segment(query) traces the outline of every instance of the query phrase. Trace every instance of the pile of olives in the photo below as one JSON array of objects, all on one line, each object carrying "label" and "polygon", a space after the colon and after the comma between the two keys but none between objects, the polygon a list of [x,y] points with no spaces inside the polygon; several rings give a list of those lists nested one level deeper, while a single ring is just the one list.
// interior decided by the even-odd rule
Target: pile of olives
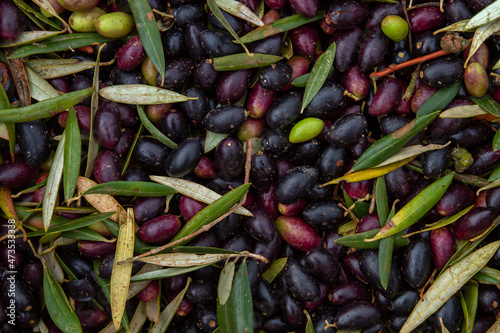
[{"label": "pile of olives", "polygon": [[[500,239],[500,229],[495,228],[500,210],[500,187],[491,186],[477,191],[499,178],[498,112],[452,118],[438,117],[406,143],[405,147],[434,144],[441,148],[422,152],[412,161],[380,176],[386,182],[386,203],[397,212],[437,180],[454,171],[456,177],[426,215],[403,232],[412,236],[399,238],[394,244],[387,289],[381,283],[378,248],[342,246],[339,238],[384,227],[386,221],[380,221],[375,198],[376,178],[330,185],[324,184],[349,173],[355,162],[376,142],[389,136],[398,137],[411,130],[418,112],[431,96],[457,84],[457,93],[442,110],[470,110],[473,105],[500,111],[500,72],[493,68],[500,59],[500,37],[492,33],[470,56],[472,31],[454,34],[466,45],[455,53],[442,52],[450,25],[467,20],[491,4],[492,0],[399,1],[323,0],[238,0],[263,21],[262,28],[223,10],[224,21],[202,0],[149,0],[148,20],[157,20],[166,68],[160,74],[149,54],[129,0],[50,0],[53,12],[37,6],[40,1],[0,0],[0,47],[14,52],[26,46],[15,43],[29,31],[55,30],[46,20],[64,29],[63,35],[88,34],[89,45],[46,53],[43,39],[28,42],[41,48],[20,60],[67,59],[100,63],[98,89],[134,84],[161,87],[189,97],[185,102],[144,105],[146,119],[141,119],[137,104],[118,103],[103,97],[87,97],[74,106],[81,136],[81,176],[85,175],[91,137],[99,143],[90,178],[98,184],[120,181],[151,182],[150,176],[167,176],[193,182],[223,195],[245,183],[245,169],[251,185],[243,205],[253,216],[232,213],[185,245],[259,254],[246,260],[254,317],[254,333],[304,332],[309,319],[315,332],[399,332],[417,303],[463,244],[483,237],[479,248]],[[37,234],[26,238],[23,233],[44,229],[41,212],[48,178],[55,165],[56,148],[71,114],[66,110],[40,119],[15,122],[15,147],[10,147],[9,136],[0,135],[0,203],[2,207],[0,255],[0,332],[61,332],[44,304],[46,265],[58,274],[62,289],[79,319],[83,332],[113,332],[110,298],[101,282],[111,279],[117,249],[116,234],[103,222],[84,227],[107,240]],[[192,281],[167,331],[171,333],[214,332],[218,326],[217,306],[219,278],[225,261],[186,273],[152,281],[126,302],[125,314],[131,321],[140,302],[157,303],[160,312]],[[182,193],[167,196],[147,197],[113,195],[121,206],[133,209],[137,240],[148,250],[166,244],[207,204]],[[462,287],[413,332],[486,332],[500,317],[500,286],[476,276],[468,282],[477,285],[477,307],[471,327],[466,329]],[[62,95],[94,87],[94,67],[71,74],[42,79]],[[16,107],[26,103],[18,92],[26,75],[1,56],[0,77],[7,102]],[[61,185],[58,204],[52,224],[64,223],[96,212],[83,196],[65,202]],[[275,63],[263,66],[244,66],[232,71],[218,70],[213,60],[247,53],[280,56]],[[335,56],[325,81],[309,82],[327,49],[335,42]],[[231,32],[241,37],[280,22],[287,17],[293,26],[282,25],[264,37],[241,46]],[[23,224],[17,224],[15,242],[9,242],[10,204]],[[500,277],[500,249],[485,265]],[[460,213],[451,224],[421,232],[423,228]],[[146,120],[176,147],[167,146],[153,130],[146,130]],[[314,83],[319,84],[316,94],[304,105],[305,97]],[[153,322],[146,318],[140,332],[149,332]],[[131,275],[137,274],[145,265],[135,261]],[[274,263],[286,257],[286,263],[280,271]],[[271,266],[273,279],[262,278]],[[107,42],[93,42],[91,38],[106,38]],[[38,253],[45,252],[43,266]],[[68,23],[67,28],[53,14]]]}]

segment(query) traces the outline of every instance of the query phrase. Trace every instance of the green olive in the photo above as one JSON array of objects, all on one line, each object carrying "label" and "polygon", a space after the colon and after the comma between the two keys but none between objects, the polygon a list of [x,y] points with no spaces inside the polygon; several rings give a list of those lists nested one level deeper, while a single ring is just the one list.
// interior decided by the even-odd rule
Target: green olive
[{"label": "green olive", "polygon": [[95,23],[98,18],[107,13],[99,7],[95,7],[89,11],[83,12],[76,12],[72,13],[70,17],[68,22],[73,30],[79,32],[96,32],[96,25]]},{"label": "green olive", "polygon": [[401,17],[397,15],[388,15],[382,20],[381,24],[381,28],[384,34],[396,43],[400,42],[405,39],[408,34],[409,27],[407,22]]},{"label": "green olive", "polygon": [[485,95],[488,90],[489,82],[487,73],[480,63],[474,62],[475,63],[470,63],[467,67],[464,72],[464,81],[466,88],[471,95],[475,97],[479,98]]},{"label": "green olive", "polygon": [[306,118],[296,123],[291,130],[289,137],[289,141],[292,143],[297,143],[304,142],[310,140],[314,138],[321,133],[324,127],[324,122],[320,119],[310,117],[312,118]]},{"label": "green olive", "polygon": [[134,30],[135,24],[133,16],[124,12],[112,12],[101,16],[97,19],[95,24],[96,30],[101,36],[109,38],[120,38],[124,37],[128,35]]}]

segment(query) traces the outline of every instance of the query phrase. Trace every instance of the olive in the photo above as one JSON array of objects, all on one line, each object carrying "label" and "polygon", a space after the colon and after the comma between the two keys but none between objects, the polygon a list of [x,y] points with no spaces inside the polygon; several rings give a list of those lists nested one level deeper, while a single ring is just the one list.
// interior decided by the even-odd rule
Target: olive
[{"label": "olive", "polygon": [[294,52],[299,55],[306,57],[311,57],[315,54],[316,48],[318,41],[318,37],[316,29],[310,24],[306,24],[301,26],[290,31],[289,36],[293,46]]},{"label": "olive", "polygon": [[463,61],[457,57],[449,56],[444,57],[430,61],[423,66],[420,73],[420,77],[422,78],[423,82],[433,87],[437,87],[439,88],[448,86],[461,80],[464,76]]},{"label": "olive", "polygon": [[135,222],[141,225],[145,222],[160,215],[164,211],[166,204],[165,197],[149,197],[145,198],[142,198],[136,201],[137,202],[133,205]]},{"label": "olive", "polygon": [[40,166],[48,155],[50,151],[50,136],[48,126],[41,120],[36,120],[34,121],[17,123],[15,127],[17,139],[23,158],[28,165],[33,168]]},{"label": "olive", "polygon": [[335,285],[331,290],[328,296],[329,300],[336,306],[342,307],[357,301],[368,301],[369,291],[366,285],[356,280],[345,283]]},{"label": "olive", "polygon": [[245,161],[243,148],[240,142],[236,139],[229,137],[220,141],[216,148],[215,155],[215,167],[221,177],[226,180],[230,181],[235,179],[242,173],[244,169],[244,165]]},{"label": "olive", "polygon": [[309,205],[305,208],[302,214],[305,221],[314,227],[321,230],[331,229],[340,224],[344,219],[344,211],[340,207],[338,202],[329,201],[325,202],[316,202]]},{"label": "olive", "polygon": [[402,289],[395,298],[391,300],[389,304],[388,309],[399,315],[409,315],[420,299],[420,296],[418,291],[414,289]]},{"label": "olive", "polygon": [[121,168],[119,156],[115,151],[109,150],[101,150],[97,155],[94,161],[93,169],[95,178],[97,183],[104,183],[113,181],[117,181],[121,180]]},{"label": "olive", "polygon": [[193,22],[197,22],[202,20],[206,16],[206,12],[202,6],[195,4],[186,4],[177,8],[174,14],[175,23],[180,27],[185,28],[189,24]]},{"label": "olive", "polygon": [[437,30],[442,27],[446,23],[446,19],[445,15],[439,8],[430,6],[428,7],[423,7],[415,9],[410,12],[408,16],[409,22],[412,32],[419,33],[428,30]]},{"label": "olive", "polygon": [[432,272],[432,263],[431,259],[432,253],[429,244],[423,239],[418,239],[420,240],[412,241],[405,251],[402,267],[403,276],[406,280],[413,288],[418,289],[425,285]]},{"label": "olive", "polygon": [[480,234],[488,228],[491,224],[495,216],[491,210],[486,208],[480,207],[473,207],[464,215],[456,221],[454,231],[455,236],[459,239],[466,240],[474,237]]},{"label": "olive", "polygon": [[267,243],[273,240],[275,236],[276,232],[276,226],[274,221],[268,213],[261,207],[255,205],[248,208],[253,215],[253,217],[243,217],[243,228],[247,234],[255,239],[259,242]]},{"label": "olive", "polygon": [[362,329],[371,327],[371,326],[381,319],[381,315],[378,309],[372,304],[364,301],[360,301],[349,304],[340,309],[335,318],[335,324],[338,329],[347,329],[351,330]]},{"label": "olive", "polygon": [[318,297],[320,293],[319,287],[317,282],[298,261],[290,257],[288,257],[284,272],[286,283],[289,290],[294,296],[302,300],[307,301],[311,301]]},{"label": "olive", "polygon": [[239,53],[243,52],[243,48],[238,44],[233,43],[233,38],[230,33],[226,31],[214,30],[205,30],[199,33],[199,38],[202,46],[209,56],[213,58],[220,57],[232,54]]},{"label": "olive", "polygon": [[2,0],[0,3],[0,38],[12,42],[18,38],[22,31],[22,13],[20,9],[11,1],[7,0]]},{"label": "olive", "polygon": [[294,122],[298,119],[300,115],[302,99],[300,95],[297,92],[291,91],[287,92],[275,101],[268,110],[266,114],[267,123],[273,130],[278,131],[291,127]]},{"label": "olive", "polygon": [[288,171],[279,181],[276,187],[276,197],[278,201],[283,204],[291,204],[304,197],[311,188],[318,178],[318,171],[316,168],[307,166],[299,166]]},{"label": "olive", "polygon": [[188,138],[180,143],[168,156],[166,162],[166,170],[167,174],[171,177],[181,177],[186,175],[192,171],[196,166],[201,158],[202,152],[202,146],[200,138]]},{"label": "olive", "polygon": [[174,26],[162,34],[162,43],[165,54],[166,55],[173,58],[181,57],[185,54],[186,48],[184,35],[184,31],[178,27]]},{"label": "olive", "polygon": [[331,144],[335,146],[347,146],[355,142],[362,136],[365,131],[367,127],[367,120],[363,115],[355,113],[346,115],[337,120],[334,124],[328,131],[326,135],[326,140]]},{"label": "olive", "polygon": [[214,109],[209,112],[205,116],[203,120],[203,124],[207,130],[217,133],[230,133],[234,132],[240,128],[244,123],[246,119],[246,114],[245,109],[237,105],[227,104]]},{"label": "olive", "polygon": [[137,233],[137,237],[143,241],[147,243],[155,244],[162,243],[174,236],[181,227],[181,223],[178,217],[174,215],[162,215],[155,218],[149,220],[144,223],[139,229]]},{"label": "olive", "polygon": [[325,20],[326,24],[338,30],[342,30],[351,29],[359,25],[365,21],[369,14],[369,10],[367,6],[363,3],[358,2],[350,0],[336,3],[330,6],[325,13]]},{"label": "olive", "polygon": [[[108,38],[121,38],[126,36],[131,33],[135,26],[133,16],[127,13],[123,12],[113,12],[102,15],[97,19],[95,23],[96,31],[102,36]],[[95,1],[91,1],[91,3]]]},{"label": "olive", "polygon": [[133,155],[136,160],[140,162],[149,169],[156,170],[160,170],[164,168],[169,153],[169,149],[157,140],[150,138],[140,138],[137,142],[134,150]]},{"label": "olive", "polygon": [[309,117],[316,117],[320,118],[332,116],[337,111],[343,107],[346,103],[344,96],[344,88],[340,85],[336,83],[325,83],[321,88],[304,110],[303,115]]},{"label": "olive", "polygon": [[358,62],[360,69],[364,72],[368,72],[373,70],[374,68],[382,63],[386,54],[388,50],[390,40],[384,34],[370,34],[365,37],[360,47],[358,55]]},{"label": "olive", "polygon": [[194,68],[194,64],[192,60],[188,58],[174,58],[166,60],[164,79],[160,73],[157,74],[156,79],[157,85],[161,85],[167,89],[171,89],[175,90],[179,89],[186,83],[191,79]]},{"label": "olive", "polygon": [[99,107],[96,113],[94,121],[95,131],[98,140],[100,144],[104,147],[108,149],[113,149],[117,146],[120,136],[121,129],[120,116],[119,110],[117,104],[113,102],[103,102]]},{"label": "olive", "polygon": [[317,277],[320,280],[326,283],[335,283],[337,280],[340,273],[340,264],[337,258],[331,253],[327,250],[321,247],[317,247],[310,250],[305,256],[305,265],[313,275]]},{"label": "olive", "polygon": [[221,77],[217,85],[216,92],[217,99],[222,105],[227,104],[234,104],[240,100],[245,94],[247,90],[249,84],[251,72],[250,70],[240,70],[236,71],[232,71],[224,73]]},{"label": "olive", "polygon": [[321,245],[320,239],[316,231],[302,219],[298,217],[279,216],[276,220],[276,227],[284,241],[294,248],[298,250],[306,252]]},{"label": "olive", "polygon": [[276,35],[270,36],[261,40],[250,43],[248,46],[249,51],[253,53],[259,53],[273,55],[281,55],[282,43],[282,39],[280,35]]},{"label": "olive", "polygon": [[285,63],[277,63],[265,68],[259,75],[259,82],[261,86],[265,89],[276,91],[281,89],[285,87],[291,79],[292,73],[292,67]]},{"label": "olive", "polygon": [[334,37],[334,41],[337,45],[336,50],[336,55],[334,61],[335,68],[341,72],[345,72],[355,63],[359,48],[363,40],[364,35],[362,30],[358,26],[348,30],[341,30],[335,33]]},{"label": "olive", "polygon": [[[462,319],[463,315],[460,298],[458,294],[455,294],[448,299],[444,305],[439,308],[429,319],[433,326],[435,330],[439,330],[444,326],[450,332],[456,332],[460,326]],[[443,324],[441,324],[441,319],[442,321]]]},{"label": "olive", "polygon": [[96,293],[96,288],[92,285],[88,279],[84,278],[79,280],[73,280],[69,281],[64,284],[68,291],[68,295],[75,300],[81,302],[86,302],[90,300],[95,297]]}]

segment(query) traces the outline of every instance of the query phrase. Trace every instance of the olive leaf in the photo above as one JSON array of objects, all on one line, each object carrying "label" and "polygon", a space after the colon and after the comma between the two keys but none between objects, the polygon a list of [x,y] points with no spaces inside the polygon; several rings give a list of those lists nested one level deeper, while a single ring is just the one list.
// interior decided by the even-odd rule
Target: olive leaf
[{"label": "olive leaf", "polygon": [[450,173],[430,185],[421,192],[407,204],[400,209],[380,231],[374,238],[365,240],[369,242],[396,234],[417,222],[421,218],[439,201],[447,189],[453,179],[454,173]]},{"label": "olive leaf", "polygon": [[[131,299],[147,286],[149,283],[149,281],[135,281],[137,282],[130,283],[128,292],[127,296],[127,300]],[[139,274],[145,274],[150,273],[156,271],[160,269],[161,268],[156,265],[152,264],[147,263],[149,264],[144,265],[138,273]]]},{"label": "olive leaf", "polygon": [[165,58],[161,36],[157,26],[154,14],[152,11],[150,6],[146,0],[129,0],[128,2],[130,6],[143,47],[146,53],[164,80],[165,74]]},{"label": "olive leaf", "polygon": [[319,11],[315,17],[311,18],[307,18],[301,15],[291,15],[260,27],[253,30],[242,37],[241,38],[241,42],[248,43],[266,38],[270,36],[291,30],[311,22],[314,22],[323,18],[324,16],[324,11]]},{"label": "olive leaf", "polygon": [[403,237],[410,237],[416,234],[422,233],[444,227],[453,223],[463,216],[464,215],[471,209],[475,206],[472,205],[468,207],[451,216],[448,216],[436,222],[429,225],[426,225],[427,228],[407,234]]},{"label": "olive leaf", "polygon": [[70,305],[62,288],[53,275],[50,269],[44,263],[43,292],[45,305],[50,316],[56,326],[64,332],[73,333],[81,333],[82,329],[78,317],[73,309]]},{"label": "olive leaf", "polygon": [[[335,242],[341,245],[352,248],[363,249],[378,249],[380,244],[380,240],[376,240],[372,242],[366,242],[365,239],[369,239],[374,237],[382,228],[377,228],[365,232],[352,234],[339,238]],[[404,232],[400,232],[394,235],[394,247],[408,246],[409,242],[408,238],[404,238],[405,234]]]},{"label": "olive leaf", "polygon": [[500,59],[499,59],[492,68],[492,72],[493,71],[497,69],[500,68]]},{"label": "olive leaf", "polygon": [[171,103],[182,102],[190,100],[197,100],[197,97],[187,97],[179,93],[162,88],[141,84],[127,84],[121,85],[109,86],[99,90],[99,95],[109,100],[120,103],[142,105],[151,105]]},{"label": "olive leaf", "polygon": [[469,21],[470,20],[466,19],[449,25],[443,28],[437,30],[432,34],[438,34],[442,32],[464,32],[465,30],[465,28]]},{"label": "olive leaf", "polygon": [[114,212],[108,213],[99,213],[71,220],[52,226],[45,231],[44,230],[34,231],[27,234],[28,237],[32,237],[37,236],[59,232],[72,230],[91,225],[98,222],[102,221],[112,216]]},{"label": "olive leaf", "polygon": [[[204,203],[209,204],[221,198],[221,195],[214,191],[206,187],[194,182],[182,179],[162,176],[150,176],[151,180],[156,182],[170,187],[174,189],[180,193],[189,197],[193,199]],[[240,207],[234,212],[245,216],[253,216],[252,213],[243,207]]]},{"label": "olive leaf", "polygon": [[0,48],[7,47],[17,47],[41,41],[48,38],[61,34],[64,31],[45,31],[26,31],[21,33],[16,40],[11,42],[6,40],[0,40]]},{"label": "olive leaf", "polygon": [[492,97],[488,96],[484,96],[480,98],[472,97],[471,100],[478,105],[484,110],[493,115],[497,117],[500,117],[500,104],[497,103]]},{"label": "olive leaf", "polygon": [[485,267],[483,267],[480,271],[475,274],[473,278],[475,280],[479,283],[484,284],[496,285],[500,284],[500,271],[491,268]]},{"label": "olive leaf", "polygon": [[189,253],[168,253],[164,254],[159,254],[136,259],[139,261],[149,263],[155,265],[171,267],[188,267],[204,265],[216,263],[223,259],[232,258],[237,258],[243,256],[248,256],[245,254],[227,254],[223,253],[219,254],[207,254],[201,255]]},{"label": "olive leaf", "polygon": [[236,33],[222,13],[216,0],[207,0],[207,4],[210,9],[214,15],[222,24],[233,37],[244,49],[246,53],[250,56],[252,55],[244,44],[240,39]]},{"label": "olive leaf", "polygon": [[441,118],[469,118],[478,116],[487,115],[488,113],[480,106],[476,104],[474,105],[468,105],[458,106],[444,111],[438,116]]},{"label": "olive leaf", "polygon": [[494,136],[492,144],[492,147],[494,151],[498,151],[500,148],[500,135],[499,131],[497,131]]},{"label": "olive leaf", "polygon": [[426,115],[418,117],[400,129],[378,140],[369,147],[358,159],[351,169],[351,172],[358,171],[376,166],[402,149],[406,143],[425,128],[438,116],[439,112],[437,111]]},{"label": "olive leaf", "polygon": [[137,109],[139,117],[143,125],[153,136],[155,138],[170,148],[173,149],[178,146],[177,145],[177,144],[170,139],[160,131],[159,131],[153,123],[149,120],[142,107],[143,106],[137,105]]},{"label": "olive leaf", "polygon": [[322,87],[328,76],[328,73],[333,64],[335,58],[336,50],[336,44],[334,41],[327,49],[318,59],[312,69],[308,80],[306,85],[302,102],[301,114],[303,111],[313,99]]},{"label": "olive leaf", "polygon": [[495,168],[491,174],[490,175],[488,179],[488,181],[493,182],[499,179],[500,179],[500,166],[496,168]]},{"label": "olive leaf", "polygon": [[204,152],[205,154],[216,148],[219,142],[226,138],[229,134],[217,133],[212,132],[207,130],[206,133],[204,148]]},{"label": "olive leaf", "polygon": [[180,275],[195,271],[201,268],[209,266],[210,264],[195,266],[187,267],[175,267],[163,269],[158,270],[146,273],[139,273],[131,277],[131,282],[147,281],[166,278]]},{"label": "olive leaf", "polygon": [[446,270],[430,287],[423,297],[417,304],[401,329],[399,333],[408,333],[412,331],[436,311],[453,295],[478,271],[483,267],[500,247],[500,240],[489,244],[475,251]]},{"label": "olive leaf", "polygon": [[0,110],[0,122],[24,122],[46,118],[53,116],[75,105],[80,103],[91,94],[94,89],[95,88],[91,87],[83,90],[67,93],[60,96],[44,100],[32,105],[21,107],[14,109],[4,109]]},{"label": "olive leaf", "polygon": [[498,319],[497,319],[495,323],[490,327],[486,333],[496,333],[500,331],[500,318]]},{"label": "olive leaf", "polygon": [[[389,282],[389,280],[392,262],[393,251],[395,243],[395,235],[393,235],[388,237],[381,240],[379,245],[378,258],[378,270],[382,287],[386,290]],[[386,225],[389,220],[395,215],[395,209],[394,205],[392,209],[388,214],[386,219],[382,220],[382,227]]]},{"label": "olive leaf", "polygon": [[116,329],[119,329],[122,318],[125,308],[130,283],[130,279],[132,271],[132,263],[118,264],[120,262],[132,256],[134,251],[134,216],[132,208],[128,208],[126,214],[126,222],[121,224],[119,232],[111,278],[110,293],[110,302],[113,322]]},{"label": "olive leaf", "polygon": [[[12,161],[15,161],[15,149],[16,143],[15,124],[7,122],[8,123],[1,123],[2,126],[0,126],[2,133],[2,138],[9,141],[9,148],[10,154]],[[2,84],[0,84],[0,109],[10,109],[11,107],[9,99]]]},{"label": "olive leaf", "polygon": [[380,221],[386,221],[389,214],[389,207],[385,177],[379,176],[376,181],[375,185],[375,189],[374,193],[377,211],[378,216]]},{"label": "olive leaf", "polygon": [[[56,78],[81,72],[82,71],[96,67],[95,66],[95,62],[93,61],[73,59],[34,59],[26,61],[26,65],[37,74],[44,79],[49,79]],[[103,63],[99,65],[101,66],[109,65],[111,63]]]},{"label": "olive leaf", "polygon": [[421,117],[432,113],[436,111],[441,110],[447,106],[454,98],[458,93],[463,82],[459,81],[446,87],[441,88],[431,95],[422,105],[417,112],[417,117]]},{"label": "olive leaf", "polygon": [[243,332],[253,332],[253,326],[254,320],[252,296],[248,277],[246,260],[241,263],[233,282],[228,301],[223,304],[221,304],[218,299],[217,306],[217,320],[220,332],[222,333]]},{"label": "olive leaf", "polygon": [[261,19],[250,10],[247,6],[240,2],[233,0],[215,0],[216,4],[223,10],[233,15],[242,19],[258,26],[263,26],[264,24]]},{"label": "olive leaf", "polygon": [[93,165],[99,149],[99,145],[94,133],[95,127],[94,123],[94,119],[98,109],[99,105],[99,89],[100,81],[99,77],[100,73],[100,55],[103,48],[107,44],[104,44],[99,47],[97,54],[94,72],[93,81],[93,86],[94,90],[92,94],[91,101],[91,111],[90,128],[89,137],[87,158],[87,162],[84,176],[88,178],[91,176],[93,169]]},{"label": "olive leaf", "polygon": [[77,241],[84,240],[102,242],[112,243],[116,241],[115,239],[109,239],[101,235],[88,227],[83,227],[78,229],[62,232],[60,236],[63,237],[70,239],[79,240]]},{"label": "olive leaf", "polygon": [[362,181],[379,177],[383,176],[405,165],[415,158],[411,157],[383,166],[377,166],[348,174],[332,180],[320,186],[323,186],[340,183],[342,181],[349,183]]},{"label": "olive leaf", "polygon": [[114,181],[110,182],[99,184],[90,188],[81,195],[94,194],[104,194],[124,196],[147,197],[160,196],[164,196],[176,193],[177,191],[170,187],[164,185],[142,181]]},{"label": "olive leaf", "polygon": [[79,175],[81,152],[81,140],[79,127],[75,109],[72,107],[69,109],[66,126],[66,136],[64,154],[64,167],[63,180],[64,198],[67,202],[73,195]]},{"label": "olive leaf", "polygon": [[270,267],[262,274],[262,278],[268,282],[268,283],[272,283],[272,282],[279,274],[284,268],[286,265],[287,261],[287,257],[283,258],[281,258],[274,260]]},{"label": "olive leaf", "polygon": [[13,0],[14,3],[22,10],[25,15],[29,17],[32,21],[42,29],[45,30],[47,27],[43,24],[39,21],[41,21],[46,24],[57,30],[60,30],[61,34],[63,32],[60,26],[48,18],[38,11],[34,9],[22,0]]},{"label": "olive leaf", "polygon": [[[103,194],[88,194],[83,196],[86,201],[99,211],[103,213],[108,212],[116,212],[109,218],[118,223],[121,219],[122,223],[126,220],[127,216],[126,212],[123,208],[111,195]],[[77,188],[79,192],[83,193],[88,190],[92,187],[98,185],[95,182],[85,177],[79,176],[77,182]]]},{"label": "olive leaf", "polygon": [[75,49],[86,46],[107,42],[113,40],[108,38],[103,37],[97,33],[75,33],[71,34],[58,35],[44,40],[33,45],[26,45],[19,48],[12,54],[8,58],[18,58],[25,57],[36,54],[44,54],[54,52],[66,51],[70,49]]},{"label": "olive leaf", "polygon": [[159,302],[162,295],[159,293],[156,299],[151,300],[146,303],[146,310],[148,319],[152,322],[156,323],[159,321],[160,313],[160,306]]},{"label": "olive leaf", "polygon": [[142,329],[143,326],[146,321],[147,317],[146,308],[146,303],[141,301],[138,305],[132,319],[130,323],[130,332],[133,333],[139,333]]},{"label": "olive leaf", "polygon": [[[109,220],[110,219],[106,219],[102,221],[104,224],[112,234],[116,237],[118,236],[120,226],[116,223]],[[149,245],[143,242],[136,236],[135,238],[134,245],[134,252],[141,254],[145,252],[149,247]]]},{"label": "olive leaf", "polygon": [[[500,28],[500,18],[497,18],[496,20],[486,23],[478,27],[475,32],[472,42],[470,46],[469,54],[467,58],[464,63],[464,68],[467,67],[469,61],[472,56],[476,52],[483,42],[487,40],[491,36],[495,34]],[[470,20],[469,23],[466,27],[470,27]]]},{"label": "olive leaf", "polygon": [[226,304],[226,303],[229,298],[231,292],[235,271],[235,261],[228,261],[225,265],[220,274],[219,278],[217,291],[218,297],[218,304],[222,305]]},{"label": "olive leaf", "polygon": [[189,287],[191,281],[191,277],[188,277],[186,285],[184,289],[180,291],[178,295],[171,301],[163,311],[160,316],[159,321],[152,328],[150,332],[153,333],[161,333],[166,332],[167,329],[182,301],[185,295],[185,294]]},{"label": "olive leaf", "polygon": [[127,170],[129,165],[132,158],[132,155],[133,153],[138,140],[140,137],[142,133],[144,126],[141,121],[141,124],[140,124],[128,153],[123,164],[122,170],[121,174],[124,175]]},{"label": "olive leaf", "polygon": [[31,69],[29,67],[25,67],[26,73],[27,76],[32,98],[38,101],[42,101],[60,96],[59,92],[51,85],[46,80],[42,78]]},{"label": "olive leaf", "polygon": [[213,66],[216,71],[230,71],[263,67],[276,63],[282,60],[280,56],[265,54],[257,53],[253,53],[252,57],[245,53],[241,53],[239,54],[233,54],[225,56],[219,57],[213,59]]},{"label": "olive leaf", "polygon": [[495,1],[483,9],[471,18],[466,25],[465,30],[468,31],[486,24],[492,22],[492,19],[499,17],[500,13],[500,3]]},{"label": "olive leaf", "polygon": [[59,142],[53,162],[47,179],[47,183],[46,188],[44,193],[43,204],[43,220],[44,230],[47,231],[50,225],[54,209],[57,199],[64,166],[64,155],[66,135],[66,131],[64,131]]}]

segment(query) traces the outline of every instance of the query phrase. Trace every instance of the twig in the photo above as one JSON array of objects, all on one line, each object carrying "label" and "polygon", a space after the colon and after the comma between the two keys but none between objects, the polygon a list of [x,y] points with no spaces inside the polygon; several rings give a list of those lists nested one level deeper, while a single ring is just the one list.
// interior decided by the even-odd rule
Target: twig
[{"label": "twig", "polygon": [[443,50],[439,50],[430,54],[407,61],[397,65],[392,64],[386,69],[382,71],[370,74],[370,78],[377,80],[380,78],[392,73],[397,70],[415,65],[446,55],[451,53]]},{"label": "twig", "polygon": [[403,100],[407,102],[410,100],[414,92],[416,86],[416,82],[418,78],[421,66],[421,64],[418,64],[411,76],[411,80],[408,86],[405,91],[404,95],[403,96]]}]

